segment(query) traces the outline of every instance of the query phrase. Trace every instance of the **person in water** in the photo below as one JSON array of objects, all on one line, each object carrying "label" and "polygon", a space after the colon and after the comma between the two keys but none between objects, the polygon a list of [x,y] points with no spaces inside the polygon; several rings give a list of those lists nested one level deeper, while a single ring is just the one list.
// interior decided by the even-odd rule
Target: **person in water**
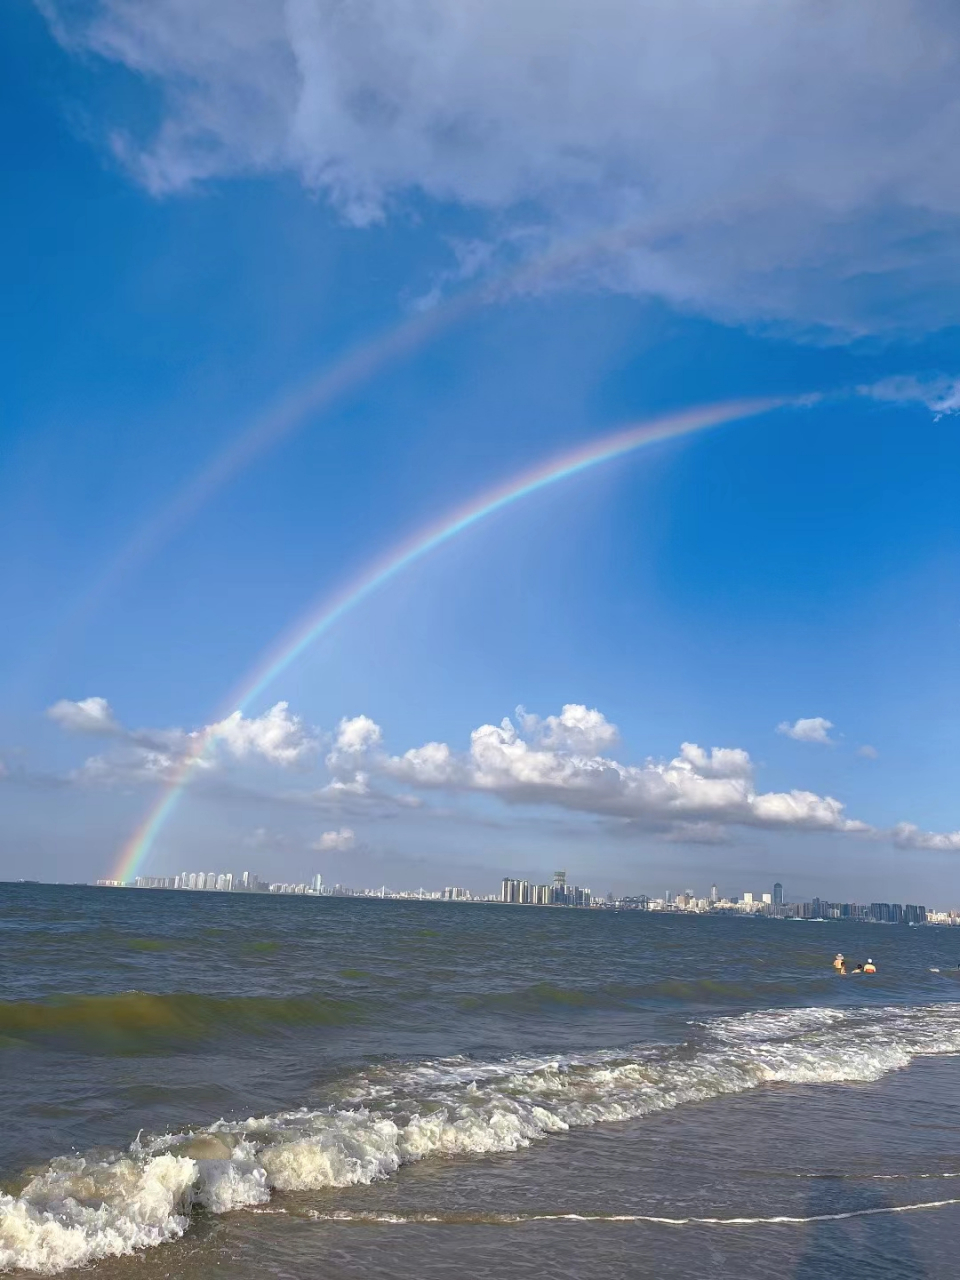
[{"label": "person in water", "polygon": [[872,959],[868,959],[862,969],[862,972],[866,974],[875,974],[877,971]]},{"label": "person in water", "polygon": [[857,964],[852,971],[852,973],[859,974],[864,973],[864,968],[863,964]]},{"label": "person in water", "polygon": [[845,964],[845,959],[842,953],[837,952],[832,966],[837,970],[843,972]]}]

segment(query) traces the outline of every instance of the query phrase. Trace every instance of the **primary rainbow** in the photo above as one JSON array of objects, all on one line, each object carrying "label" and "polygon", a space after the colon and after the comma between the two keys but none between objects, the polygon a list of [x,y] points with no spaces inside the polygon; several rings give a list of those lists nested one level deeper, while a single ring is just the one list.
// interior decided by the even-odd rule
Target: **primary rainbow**
[{"label": "primary rainbow", "polygon": [[[445,542],[508,505],[554,483],[649,444],[682,436],[766,412],[790,403],[783,399],[764,398],[734,401],[691,409],[629,426],[556,457],[487,492],[451,514],[421,530],[369,566],[356,580],[320,605],[275,644],[229,700],[229,711],[242,710],[256,698],[314,642],[361,602],[402,571]],[[148,855],[158,835],[182,795],[194,768],[201,763],[217,738],[215,728],[197,734],[194,746],[119,856],[112,878],[125,882],[133,877]]]}]

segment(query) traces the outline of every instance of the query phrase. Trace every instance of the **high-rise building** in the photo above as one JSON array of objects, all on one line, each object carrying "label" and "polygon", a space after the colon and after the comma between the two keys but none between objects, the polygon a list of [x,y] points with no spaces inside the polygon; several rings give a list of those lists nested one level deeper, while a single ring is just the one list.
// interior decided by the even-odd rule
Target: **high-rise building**
[{"label": "high-rise building", "polygon": [[318,873],[314,875],[312,883],[312,889],[315,894],[320,895],[322,892],[322,883],[323,885],[322,874]]},{"label": "high-rise building", "polygon": [[749,905],[753,904],[754,900],[754,896],[752,892],[744,892],[742,900],[745,904]]},{"label": "high-rise building", "polygon": [[776,882],[773,887],[773,904],[777,906],[783,905],[783,888],[782,883]]},{"label": "high-rise building", "polygon": [[711,903],[716,903],[719,899],[718,888],[716,884],[712,884],[710,891],[710,899]]}]

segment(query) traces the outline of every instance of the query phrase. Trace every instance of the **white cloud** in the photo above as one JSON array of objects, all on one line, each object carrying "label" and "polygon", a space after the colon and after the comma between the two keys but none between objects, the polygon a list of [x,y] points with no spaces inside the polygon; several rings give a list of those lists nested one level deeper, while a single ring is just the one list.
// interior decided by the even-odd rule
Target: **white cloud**
[{"label": "white cloud", "polygon": [[859,393],[881,401],[905,404],[919,404],[925,406],[938,418],[960,412],[960,376],[934,375],[924,379],[908,375],[885,378],[875,383],[858,387]]},{"label": "white cloud", "polygon": [[[384,750],[381,726],[365,715],[341,719],[326,763],[331,776],[323,786],[260,798],[330,808],[332,812],[387,815],[423,804],[416,792],[434,790],[495,797],[509,804],[537,806],[618,819],[666,840],[718,843],[735,827],[844,833],[891,839],[903,849],[960,852],[960,832],[925,832],[912,823],[900,823],[888,833],[847,815],[842,801],[798,788],[780,793],[758,791],[750,754],[741,748],[703,746],[685,741],[674,759],[649,759],[639,765],[621,763],[601,750],[616,740],[617,730],[599,711],[567,703],[558,716],[538,717],[519,709],[519,728],[510,718],[474,729],[464,753],[436,740],[392,756]],[[318,743],[283,701],[255,719],[236,713],[204,729],[187,732],[179,729],[126,731],[116,720],[103,698],[56,704],[48,714],[67,729],[115,736],[119,742],[109,754],[90,757],[71,777],[76,781],[103,784],[182,781],[186,769],[216,780],[220,758],[211,745],[242,761],[253,757],[284,768],[311,757]],[[819,717],[780,726],[780,730],[803,741],[828,742],[831,722]],[[352,828],[343,826],[322,833],[310,848],[345,851],[356,842]],[[267,840],[269,831],[259,827],[252,840]],[[863,745],[860,755],[876,756],[875,749]]]},{"label": "white cloud", "polygon": [[334,754],[354,756],[364,753],[378,746],[382,739],[382,731],[374,721],[365,715],[361,715],[351,718],[342,718],[339,724],[335,741]]},{"label": "white cloud", "polygon": [[526,735],[544,747],[574,750],[588,754],[595,754],[613,747],[619,740],[619,730],[596,709],[588,709],[584,704],[564,704],[560,716],[549,716],[544,719],[529,713],[521,706],[516,709],[517,719]]},{"label": "white cloud", "polygon": [[70,732],[109,736],[121,736],[125,733],[116,720],[108,701],[101,697],[90,697],[77,701],[62,699],[49,707],[46,714],[62,728]]},{"label": "white cloud", "polygon": [[900,823],[893,830],[894,843],[899,847],[905,849],[933,851],[960,852],[960,830],[947,833],[925,832],[913,823]]},{"label": "white cloud", "polygon": [[563,274],[716,312],[863,328],[951,322],[960,266],[956,240],[960,185],[954,150],[960,102],[960,8],[943,0],[885,0],[881,21],[864,0],[686,0],[552,0],[357,0],[348,6],[324,0],[88,0],[39,0],[63,44],[121,63],[161,91],[156,131],[114,130],[114,149],[148,188],[161,194],[224,175],[290,172],[358,226],[386,216],[405,200],[425,196],[490,213],[490,225],[509,239],[525,229],[543,245],[579,244],[565,259]]},{"label": "white cloud", "polygon": [[247,718],[239,711],[201,731],[200,735],[217,744],[221,744],[235,757],[240,759],[251,756],[258,756],[271,763],[286,766],[300,762],[315,750],[317,742],[305,729],[299,716],[290,716],[288,702],[280,701],[259,717]]},{"label": "white cloud", "polygon": [[877,759],[879,755],[878,750],[873,746],[869,744],[863,744],[857,748],[857,755],[869,759]]},{"label": "white cloud", "polygon": [[109,754],[90,757],[71,777],[79,781],[103,783],[172,780],[186,767],[197,771],[211,771],[224,753],[235,760],[257,759],[286,768],[304,761],[314,753],[318,742],[306,729],[299,717],[290,714],[287,702],[278,702],[261,716],[248,718],[238,710],[220,722],[189,732],[179,728],[129,730],[118,722],[104,698],[89,698],[76,703],[61,699],[46,713],[66,730],[116,738],[118,746]]},{"label": "white cloud", "polygon": [[799,741],[804,742],[828,745],[833,744],[834,740],[829,737],[829,730],[834,727],[832,722],[822,717],[799,718],[792,724],[785,721],[780,723],[777,727],[777,732]]},{"label": "white cloud", "polygon": [[180,779],[184,764],[188,762],[191,768],[202,769],[209,766],[199,759],[173,755],[167,752],[133,744],[127,745],[108,755],[97,755],[89,757],[80,768],[74,771],[69,777],[75,782],[108,786],[120,784],[170,782]]},{"label": "white cloud", "polygon": [[[550,723],[524,714],[525,730],[506,717],[499,726],[483,725],[472,733],[469,751],[459,756],[445,743],[432,742],[394,757],[378,753],[368,758],[368,767],[411,787],[483,793],[514,803],[554,805],[581,812],[619,817],[647,825],[684,824],[689,830],[701,823],[864,833],[871,830],[868,824],[848,818],[840,801],[798,789],[785,793],[757,793],[753,780],[753,767],[747,752],[738,748],[713,748],[708,751],[694,743],[683,743],[679,756],[669,761],[650,760],[640,766],[622,764],[606,756],[543,744],[542,725]],[[522,735],[529,730],[533,741]]]},{"label": "white cloud", "polygon": [[355,840],[355,833],[351,828],[341,827],[340,829],[323,832],[318,839],[309,846],[312,850],[324,852],[331,851],[345,851],[353,847]]},{"label": "white cloud", "polygon": [[680,758],[702,777],[750,778],[753,770],[749,754],[742,749],[730,748],[713,748],[709,752],[695,744],[685,742],[681,744]]}]

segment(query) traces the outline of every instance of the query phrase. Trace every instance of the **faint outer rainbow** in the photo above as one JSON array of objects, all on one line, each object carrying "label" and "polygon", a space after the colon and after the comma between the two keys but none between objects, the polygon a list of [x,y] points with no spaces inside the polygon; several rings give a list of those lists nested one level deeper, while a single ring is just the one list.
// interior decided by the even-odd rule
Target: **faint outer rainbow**
[{"label": "faint outer rainbow", "polygon": [[[369,566],[357,579],[321,604],[281,638],[234,693],[219,721],[234,710],[242,710],[255,699],[317,639],[327,632],[349,612],[391,579],[439,546],[503,508],[543,488],[649,444],[686,435],[740,419],[755,416],[794,402],[784,399],[767,398],[731,401],[687,410],[632,425],[575,448],[521,474],[421,530]],[[208,729],[198,734],[193,748],[119,855],[113,878],[124,881],[133,877],[151,850],[157,836],[180,799],[195,767],[201,763],[218,736]]]}]

